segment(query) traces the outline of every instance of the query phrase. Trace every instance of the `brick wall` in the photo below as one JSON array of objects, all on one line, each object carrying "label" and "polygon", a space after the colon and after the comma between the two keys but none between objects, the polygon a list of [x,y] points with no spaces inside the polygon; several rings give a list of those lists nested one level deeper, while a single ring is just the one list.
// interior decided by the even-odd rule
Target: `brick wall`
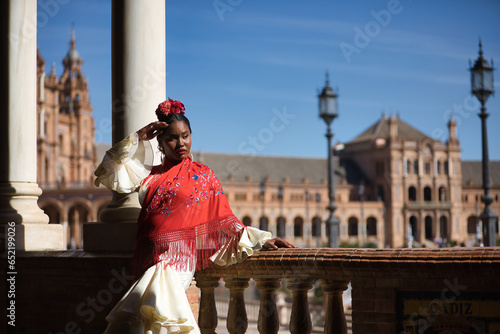
[{"label": "brick wall", "polygon": [[[477,326],[478,333],[489,333],[488,328],[496,328],[500,323],[500,286],[497,273],[500,269],[497,262],[482,256],[484,249],[450,249],[443,250],[430,250],[422,249],[409,252],[407,258],[400,258],[398,262],[388,261],[373,261],[367,270],[354,270],[351,282],[352,288],[352,325],[353,333],[393,333],[404,334],[417,333],[425,328],[436,327],[462,333],[472,333],[470,326]],[[489,307],[491,312],[485,312]],[[441,259],[436,258],[439,253]]]},{"label": "brick wall", "polygon": [[[16,331],[7,331],[12,329],[3,319],[0,332],[12,333],[49,333],[53,334],[68,333],[80,333],[85,334],[102,333],[106,326],[105,317],[127,290],[133,281],[133,277],[129,274],[130,254],[124,255],[105,255],[91,254],[81,251],[66,251],[64,252],[29,252],[17,254],[16,259],[15,291],[16,319]],[[6,300],[7,290],[6,279],[6,261],[5,256],[2,261],[1,281],[0,285],[1,289],[0,308],[7,309]],[[193,284],[188,291],[188,298],[197,317],[198,288]]]}]

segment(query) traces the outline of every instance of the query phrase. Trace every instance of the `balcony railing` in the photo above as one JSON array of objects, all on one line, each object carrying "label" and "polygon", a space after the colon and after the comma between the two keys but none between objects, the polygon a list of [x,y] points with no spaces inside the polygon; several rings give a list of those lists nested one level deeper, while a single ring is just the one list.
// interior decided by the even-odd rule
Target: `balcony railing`
[{"label": "balcony railing", "polygon": [[452,202],[446,201],[412,201],[408,203],[407,204],[407,208],[412,209],[450,209],[452,206]]},{"label": "balcony railing", "polygon": [[[260,333],[277,334],[280,321],[274,294],[284,280],[292,295],[292,307],[289,323],[290,334],[305,334],[313,332],[307,294],[315,280],[320,280],[326,307],[325,312],[324,333],[348,333],[343,302],[343,292],[350,282],[352,287],[352,333],[407,333],[401,329],[420,315],[415,313],[407,321],[402,313],[405,294],[420,292],[420,296],[441,296],[441,304],[456,301],[471,291],[484,294],[486,299],[495,296],[492,305],[500,307],[500,287],[496,281],[500,271],[500,248],[394,249],[338,249],[320,248],[316,249],[282,249],[274,251],[258,252],[241,264],[227,267],[212,267],[196,273],[196,284],[201,291],[199,321],[201,334],[215,334],[217,325],[217,312],[214,292],[221,276],[230,292],[229,305],[227,312],[227,331],[232,334],[246,332],[248,325],[244,296],[250,278],[254,279],[261,295],[257,326]],[[436,318],[428,318],[431,324]]]}]

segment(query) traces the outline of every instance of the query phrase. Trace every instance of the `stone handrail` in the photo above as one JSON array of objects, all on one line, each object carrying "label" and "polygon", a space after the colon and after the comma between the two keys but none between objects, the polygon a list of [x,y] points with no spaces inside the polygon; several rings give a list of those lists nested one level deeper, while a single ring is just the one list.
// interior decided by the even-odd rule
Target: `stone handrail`
[{"label": "stone handrail", "polygon": [[423,208],[428,209],[448,209],[452,207],[453,203],[449,201],[411,201],[406,204],[407,207],[413,209]]},{"label": "stone handrail", "polygon": [[[412,282],[411,288],[415,289],[415,281],[422,286],[434,279],[445,279],[449,277],[473,282],[480,277],[497,277],[500,273],[500,248],[390,249],[353,249],[310,248],[306,249],[281,249],[274,251],[258,252],[240,264],[227,267],[212,267],[196,273],[197,285],[201,291],[199,319],[201,334],[214,334],[217,326],[217,313],[214,296],[214,290],[218,285],[219,278],[223,277],[230,292],[230,302],[227,318],[227,328],[230,334],[246,332],[248,324],[243,293],[248,284],[250,277],[254,279],[261,295],[258,325],[259,332],[265,334],[276,334],[280,326],[274,292],[281,286],[281,280],[285,279],[288,288],[293,294],[292,309],[289,326],[291,334],[306,334],[312,331],[311,317],[309,313],[307,291],[312,288],[313,281],[319,279],[326,299],[324,333],[347,333],[347,328],[342,300],[344,291],[351,281],[353,292],[353,329],[356,333],[356,290],[368,281],[380,278],[379,283],[373,285],[392,290],[404,288],[405,279]],[[388,319],[381,319],[379,329],[372,325],[370,332],[396,332],[395,316],[389,313]],[[363,332],[363,319],[359,319],[359,333]],[[480,288],[488,290],[489,286],[481,284]]]}]

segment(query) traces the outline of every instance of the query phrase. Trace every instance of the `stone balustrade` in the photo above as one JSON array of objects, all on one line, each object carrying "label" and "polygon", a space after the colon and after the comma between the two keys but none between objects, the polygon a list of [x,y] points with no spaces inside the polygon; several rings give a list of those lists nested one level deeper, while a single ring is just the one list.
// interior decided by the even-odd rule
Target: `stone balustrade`
[{"label": "stone balustrade", "polygon": [[[500,247],[494,248],[394,249],[288,249],[256,253],[239,265],[227,267],[212,267],[196,273],[196,284],[201,292],[201,298],[197,304],[198,291],[193,288],[188,294],[194,312],[199,315],[199,324],[203,333],[215,333],[218,319],[214,293],[221,277],[225,280],[230,297],[226,313],[228,330],[220,333],[245,333],[248,325],[251,332],[255,323],[248,324],[243,292],[251,278],[260,292],[257,327],[261,333],[276,333],[283,323],[280,333],[287,332],[305,334],[311,332],[307,293],[313,281],[315,287],[321,286],[324,293],[325,333],[346,333],[346,324],[342,301],[342,292],[350,281],[352,305],[350,317],[352,334],[391,333],[440,333],[445,331],[459,333],[495,333],[500,327]],[[31,252],[16,252],[16,279],[15,283],[16,313],[16,330],[20,333],[31,333],[35,327],[38,333],[102,333],[106,325],[105,317],[120,299],[135,278],[128,273],[131,257],[131,253],[90,253],[82,251],[35,251]],[[292,297],[292,312],[281,312],[280,304],[275,302],[275,293],[285,281]],[[5,283],[10,277],[6,257],[0,264],[0,280]],[[0,293],[6,297],[11,285],[0,284]],[[0,308],[7,309],[7,298],[0,298]],[[7,332],[5,321],[0,333]],[[317,333],[318,323],[314,323],[313,331]]]},{"label": "stone balustrade", "polygon": [[[277,334],[280,321],[274,294],[284,279],[293,296],[291,316],[289,320],[290,334],[306,334],[312,331],[307,292],[311,289],[315,280],[320,280],[326,301],[324,333],[348,333],[343,305],[343,292],[350,282],[352,287],[352,333],[409,333],[419,326],[442,326],[443,321],[448,321],[452,309],[467,309],[467,302],[494,308],[493,314],[455,312],[453,319],[469,320],[473,316],[500,319],[500,287],[497,278],[500,273],[500,248],[392,249],[339,249],[319,248],[315,249],[281,249],[276,251],[258,252],[241,264],[228,267],[212,267],[196,273],[197,286],[201,289],[199,323],[202,334],[216,334],[217,312],[213,293],[221,276],[230,292],[230,298],[227,317],[227,327],[229,334],[246,333],[248,324],[243,293],[250,279],[254,279],[261,295],[258,325],[259,332],[265,334]],[[412,302],[418,301],[421,308],[410,314]],[[485,320],[488,325],[496,320]]]}]

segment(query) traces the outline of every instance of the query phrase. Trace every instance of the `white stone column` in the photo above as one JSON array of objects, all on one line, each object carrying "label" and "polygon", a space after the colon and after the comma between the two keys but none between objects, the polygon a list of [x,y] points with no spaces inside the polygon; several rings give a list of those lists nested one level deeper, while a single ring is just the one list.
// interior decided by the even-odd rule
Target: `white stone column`
[{"label": "white stone column", "polygon": [[[157,0],[140,1],[132,0],[113,0],[112,5],[112,101],[113,143],[117,142],[156,119],[155,110],[158,104],[166,99],[166,53],[165,0]],[[112,201],[100,214],[99,223],[87,223],[84,228],[84,246],[86,251],[132,251],[135,246],[136,224],[140,209],[136,193],[130,194],[121,194],[114,192]]]},{"label": "white stone column", "polygon": [[[58,224],[48,224],[49,218],[38,206],[37,201],[42,192],[37,183],[36,102],[36,74],[37,0],[7,0],[0,3],[0,67],[0,137],[0,234],[5,233],[7,226],[15,222],[15,247],[19,250],[45,250],[64,249],[63,236],[63,227]],[[2,234],[0,244],[3,248],[6,239]]]}]

